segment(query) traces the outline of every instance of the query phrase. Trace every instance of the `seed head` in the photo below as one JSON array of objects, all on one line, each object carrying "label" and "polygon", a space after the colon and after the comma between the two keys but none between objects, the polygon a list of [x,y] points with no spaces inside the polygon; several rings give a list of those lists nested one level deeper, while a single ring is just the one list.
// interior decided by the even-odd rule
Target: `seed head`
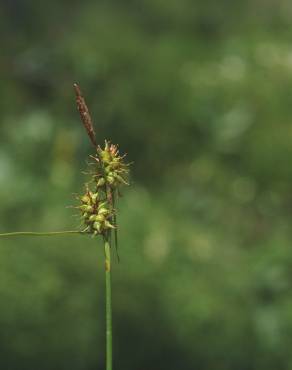
[{"label": "seed head", "polygon": [[96,137],[89,111],[78,84],[74,84],[74,88],[76,96],[76,101],[82,122],[92,143],[96,149],[95,155],[90,156],[94,161],[94,170],[90,173],[92,177],[90,183],[93,184],[90,189],[86,185],[86,191],[79,199],[81,204],[77,207],[81,213],[81,217],[85,232],[95,235],[101,235],[109,238],[111,229],[115,229],[115,243],[117,247],[116,213],[115,208],[116,194],[120,195],[119,188],[122,185],[128,185],[129,165],[124,161],[125,155],[119,155],[118,146],[113,144],[109,141],[105,141],[104,149],[96,145]]},{"label": "seed head", "polygon": [[81,205],[77,207],[81,211],[81,215],[83,222],[85,226],[85,231],[95,235],[99,234],[103,234],[109,229],[116,228],[111,222],[114,215],[114,211],[111,206],[106,200],[102,201],[99,201],[99,192],[92,192],[87,189],[85,194],[80,197]]}]

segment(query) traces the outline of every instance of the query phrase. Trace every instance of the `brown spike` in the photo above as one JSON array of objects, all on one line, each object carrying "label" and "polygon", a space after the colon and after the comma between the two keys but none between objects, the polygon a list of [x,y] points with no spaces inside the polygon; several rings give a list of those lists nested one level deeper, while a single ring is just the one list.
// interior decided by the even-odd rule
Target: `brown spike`
[{"label": "brown spike", "polygon": [[96,135],[93,126],[92,120],[87,106],[85,100],[82,95],[80,88],[75,82],[73,85],[75,91],[76,97],[76,102],[78,110],[80,114],[81,120],[94,147],[98,146],[97,145],[96,140]]}]

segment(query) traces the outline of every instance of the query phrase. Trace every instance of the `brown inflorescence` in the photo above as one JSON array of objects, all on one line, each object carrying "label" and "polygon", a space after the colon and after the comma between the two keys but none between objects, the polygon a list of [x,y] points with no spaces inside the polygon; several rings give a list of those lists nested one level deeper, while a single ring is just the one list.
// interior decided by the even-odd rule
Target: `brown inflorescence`
[{"label": "brown inflorescence", "polygon": [[79,85],[75,83],[73,86],[75,91],[77,107],[83,124],[92,143],[96,148],[97,143],[96,142],[96,135],[94,130],[90,113],[84,98],[83,98]]}]

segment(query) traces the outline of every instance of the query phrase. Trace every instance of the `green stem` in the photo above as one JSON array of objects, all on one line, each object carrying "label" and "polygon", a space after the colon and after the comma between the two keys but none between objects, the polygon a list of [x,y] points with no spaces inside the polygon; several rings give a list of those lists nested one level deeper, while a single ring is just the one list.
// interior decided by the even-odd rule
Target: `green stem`
[{"label": "green stem", "polygon": [[106,238],[104,242],[105,258],[105,278],[106,300],[106,370],[112,370],[112,319],[111,284],[111,254],[110,243]]},{"label": "green stem", "polygon": [[16,232],[4,233],[0,233],[0,237],[4,237],[23,236],[54,236],[58,235],[77,234],[86,234],[85,232],[77,231],[58,231],[56,232]]}]

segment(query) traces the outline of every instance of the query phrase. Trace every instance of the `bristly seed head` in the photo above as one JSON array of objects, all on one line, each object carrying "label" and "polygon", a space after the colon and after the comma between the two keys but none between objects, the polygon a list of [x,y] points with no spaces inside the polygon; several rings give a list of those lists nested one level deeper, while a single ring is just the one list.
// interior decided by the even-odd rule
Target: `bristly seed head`
[{"label": "bristly seed head", "polygon": [[[103,150],[96,142],[96,137],[89,111],[78,84],[74,84],[74,88],[76,96],[76,101],[82,122],[92,143],[96,149],[96,154],[89,157],[95,161],[89,165],[94,165],[94,170],[89,172],[92,177],[91,182],[93,190],[86,185],[86,193],[79,197],[81,204],[77,207],[81,212],[81,216],[84,227],[83,231],[95,235],[101,235],[106,238],[110,237],[111,230],[117,228],[116,221],[116,215],[115,204],[116,196],[120,196],[119,187],[122,185],[129,185],[128,181],[129,169],[129,164],[125,163],[124,159],[126,155],[120,156],[118,146],[106,141]],[[117,244],[117,231],[115,230],[116,246]]]},{"label": "bristly seed head", "polygon": [[113,189],[117,189],[121,184],[129,185],[127,178],[129,171],[129,165],[124,162],[125,155],[121,156],[119,155],[119,151],[117,145],[112,144],[105,140],[105,146],[103,150],[99,145],[97,148],[97,154],[95,157],[96,161],[100,168],[98,172],[99,176],[97,178],[97,187],[101,187],[107,184]]},{"label": "bristly seed head", "polygon": [[129,165],[124,162],[125,156],[120,156],[117,146],[106,141],[103,149],[98,145],[96,154],[90,157],[94,160],[95,169],[91,172],[92,180],[91,180],[93,190],[91,190],[87,184],[86,188],[86,192],[79,198],[82,204],[77,207],[81,212],[81,216],[84,227],[84,231],[94,235],[101,235],[105,236],[109,234],[110,230],[117,227],[115,223],[116,217],[113,201],[115,194],[119,194],[118,188],[122,185],[128,185],[127,179],[129,172]]},{"label": "bristly seed head", "polygon": [[114,211],[110,204],[105,200],[99,200],[100,196],[99,192],[93,192],[88,190],[87,187],[86,193],[82,196],[80,198],[82,204],[78,207],[81,212],[83,222],[85,226],[85,231],[95,235],[100,234],[104,234],[108,230],[114,228],[114,225],[112,225],[111,220],[114,214]]}]

